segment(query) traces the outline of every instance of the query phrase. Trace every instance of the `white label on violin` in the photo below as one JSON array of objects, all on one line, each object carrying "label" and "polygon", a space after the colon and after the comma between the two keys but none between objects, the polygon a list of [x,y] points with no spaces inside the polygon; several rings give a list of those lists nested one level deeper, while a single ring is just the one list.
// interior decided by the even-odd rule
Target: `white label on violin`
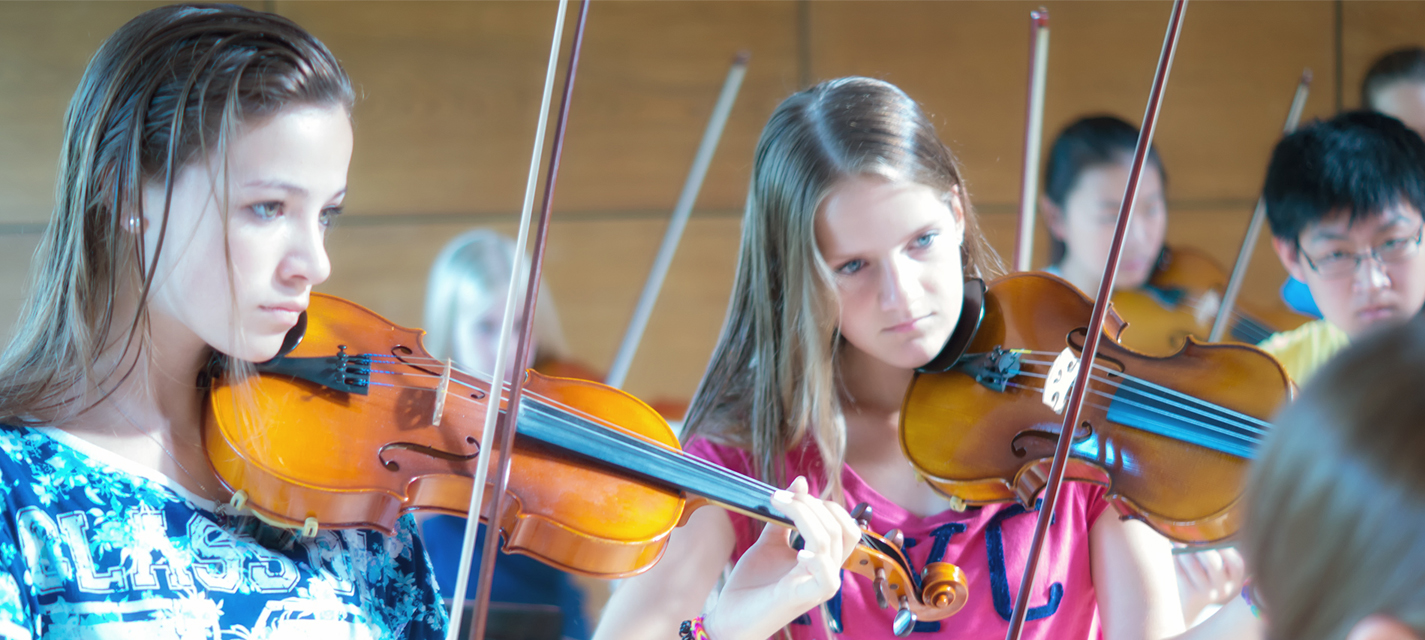
[{"label": "white label on violin", "polygon": [[1079,368],[1079,359],[1070,348],[1065,348],[1056,358],[1046,379],[1043,395],[1044,404],[1054,410],[1056,414],[1062,414]]}]

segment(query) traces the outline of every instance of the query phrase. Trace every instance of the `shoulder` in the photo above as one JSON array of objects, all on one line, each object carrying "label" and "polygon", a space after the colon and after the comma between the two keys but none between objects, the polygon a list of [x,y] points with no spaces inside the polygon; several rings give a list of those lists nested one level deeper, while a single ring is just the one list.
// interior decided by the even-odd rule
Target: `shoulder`
[{"label": "shoulder", "polygon": [[1279,360],[1286,369],[1293,380],[1300,384],[1320,365],[1349,343],[1348,335],[1325,319],[1309,322],[1295,329],[1274,334],[1258,346]]}]

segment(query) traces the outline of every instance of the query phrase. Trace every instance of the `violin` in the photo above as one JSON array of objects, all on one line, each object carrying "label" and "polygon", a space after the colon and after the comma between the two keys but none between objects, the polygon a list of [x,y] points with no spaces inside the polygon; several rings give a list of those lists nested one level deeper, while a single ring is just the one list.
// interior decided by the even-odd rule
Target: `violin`
[{"label": "violin", "polygon": [[[1231,536],[1240,526],[1239,502],[1252,453],[1269,428],[1268,419],[1293,393],[1289,378],[1279,363],[1256,347],[1240,344],[1201,344],[1188,335],[1179,351],[1165,358],[1143,354],[1116,341],[1127,325],[1109,308],[1082,414],[1074,433],[1065,478],[1107,486],[1109,499],[1125,516],[1139,519],[1169,538],[1186,544],[1208,544]],[[969,281],[960,323],[943,352],[916,375],[902,409],[901,444],[914,469],[961,507],[1017,500],[1029,509],[1045,484],[1062,425],[1062,411],[1083,350],[1093,301],[1064,280],[1046,273],[1019,273],[997,279],[986,288],[979,280]]]},{"label": "violin", "polygon": [[[1112,301],[1119,314],[1129,320],[1128,327],[1122,332],[1120,344],[1141,352],[1169,356],[1185,345],[1188,336],[1207,341],[1228,284],[1228,274],[1211,258],[1202,251],[1188,247],[1169,247],[1165,246],[1145,287],[1141,290],[1115,290]],[[1237,304],[1228,325],[1228,335],[1233,341],[1257,345],[1275,332],[1293,329],[1310,319],[1285,309],[1272,309],[1242,301]]]},{"label": "violin", "polygon": [[[506,394],[493,395],[489,383],[430,356],[421,345],[421,331],[399,327],[353,302],[316,293],[276,359],[257,365],[257,375],[236,386],[215,375],[204,419],[204,447],[218,476],[234,494],[234,503],[270,523],[312,535],[322,528],[372,528],[391,534],[399,516],[417,509],[466,517],[472,494],[484,413],[492,400],[505,407]],[[521,552],[560,569],[593,577],[620,578],[643,572],[660,559],[672,530],[700,506],[713,504],[786,527],[793,524],[769,502],[776,488],[683,453],[670,427],[651,407],[622,391],[589,381],[550,377],[529,370],[518,420],[503,511],[479,516],[503,535],[505,552]],[[897,626],[948,617],[965,605],[968,589],[963,572],[951,563],[932,563],[923,574],[915,572],[898,544],[867,530],[844,567],[898,596]]]}]

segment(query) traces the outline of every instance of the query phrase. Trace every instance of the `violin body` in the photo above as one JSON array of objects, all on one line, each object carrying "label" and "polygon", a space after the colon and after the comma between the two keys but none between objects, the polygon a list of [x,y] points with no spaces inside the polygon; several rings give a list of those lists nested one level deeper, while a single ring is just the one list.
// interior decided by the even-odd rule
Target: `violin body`
[{"label": "violin body", "polygon": [[[1208,339],[1229,279],[1228,274],[1206,254],[1191,247],[1165,247],[1144,290],[1123,290],[1113,292],[1115,310],[1129,323],[1118,341],[1123,345],[1141,352],[1156,355],[1171,355],[1183,347],[1190,335],[1201,341]],[[1224,338],[1238,342],[1257,344],[1275,332],[1293,329],[1310,319],[1286,309],[1274,309],[1239,299]]]},{"label": "violin body", "polygon": [[[1110,311],[1093,380],[1074,439],[1065,478],[1107,486],[1109,498],[1124,516],[1143,520],[1159,532],[1183,543],[1209,543],[1232,535],[1239,526],[1238,504],[1254,441],[1217,443],[1214,423],[1230,436],[1243,423],[1265,422],[1290,394],[1289,378],[1276,361],[1255,347],[1233,344],[1200,344],[1190,338],[1172,357],[1148,357],[1113,341],[1124,326]],[[1043,273],[1020,273],[996,280],[985,293],[982,322],[956,366],[942,373],[917,373],[902,410],[901,444],[912,464],[936,489],[969,506],[1017,500],[1028,508],[1045,485],[1063,417],[1042,401],[1050,361],[1067,348],[1079,355],[1093,302],[1062,279]],[[1008,350],[1022,350],[1013,369],[994,373],[997,348],[1001,361],[1014,359]],[[1212,425],[1202,434],[1190,423],[1195,412]],[[1144,411],[1145,407],[1166,408],[1164,412]],[[1189,437],[1170,437],[1177,429]]]},{"label": "violin body", "polygon": [[[490,390],[489,383],[435,360],[421,347],[421,331],[399,327],[353,302],[312,293],[309,309],[278,357],[257,367],[260,374],[240,384],[214,383],[206,409],[203,444],[219,477],[235,495],[234,502],[270,523],[314,535],[318,528],[372,528],[391,534],[401,514],[421,510],[467,517]],[[530,370],[521,404],[504,510],[479,516],[501,532],[506,553],[523,553],[562,570],[600,578],[621,578],[643,572],[660,559],[672,530],[703,504],[715,504],[788,527],[792,523],[769,503],[775,488],[683,454],[675,434],[653,408],[626,393],[595,382],[549,377]],[[965,605],[969,588],[962,570],[950,563],[932,563],[923,574],[914,571],[902,548],[873,532],[866,532],[844,567],[883,585],[910,623],[949,617]],[[495,482],[492,475],[484,488],[487,506]]]},{"label": "violin body", "polygon": [[[323,528],[373,528],[390,534],[401,514],[419,509],[465,517],[469,503],[489,389],[487,382],[453,370],[440,427],[433,424],[432,414],[443,367],[424,353],[419,331],[397,327],[356,304],[313,293],[305,337],[287,357],[323,357],[340,352],[388,355],[371,366],[397,372],[387,378],[404,388],[364,395],[333,390],[305,380],[264,374],[250,387],[215,386],[205,422],[205,446],[216,472],[232,490],[245,492],[246,506],[270,522],[299,529],[312,517]],[[533,447],[516,447],[509,477],[514,499],[495,519],[506,539],[506,550],[525,553],[560,569],[599,577],[627,577],[651,565],[660,557],[669,534],[682,518],[686,499],[676,492],[620,476],[590,465],[570,465],[564,457]],[[676,451],[677,438],[657,413],[633,397],[592,382],[551,378],[530,371],[529,391],[569,406],[589,409],[635,437]],[[249,407],[251,419],[237,414]]]}]

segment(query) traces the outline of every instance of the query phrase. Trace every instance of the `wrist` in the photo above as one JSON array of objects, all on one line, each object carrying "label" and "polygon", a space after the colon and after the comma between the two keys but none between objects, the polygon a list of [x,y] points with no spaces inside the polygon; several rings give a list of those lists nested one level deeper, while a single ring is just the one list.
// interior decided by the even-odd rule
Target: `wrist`
[{"label": "wrist", "polygon": [[680,625],[679,640],[710,640],[711,637],[706,628],[704,615],[685,621]]}]

